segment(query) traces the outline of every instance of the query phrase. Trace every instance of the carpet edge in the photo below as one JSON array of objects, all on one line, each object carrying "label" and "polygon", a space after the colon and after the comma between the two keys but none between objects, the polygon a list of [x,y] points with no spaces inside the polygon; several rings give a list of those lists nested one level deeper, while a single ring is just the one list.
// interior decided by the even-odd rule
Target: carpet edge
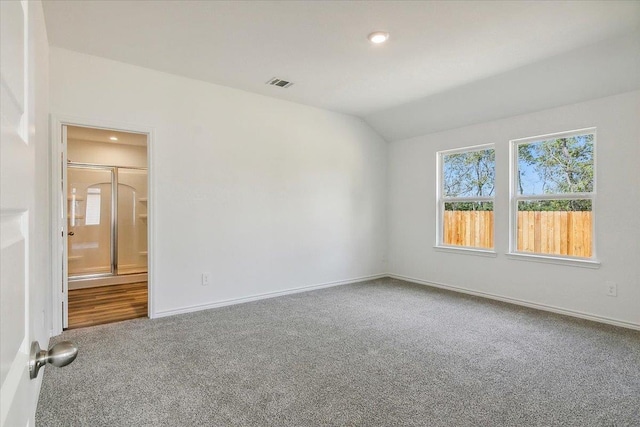
[{"label": "carpet edge", "polygon": [[386,272],[377,274],[348,279],[303,286],[279,291],[269,292],[242,297],[201,304],[192,305],[175,309],[159,311],[152,314],[151,318],[159,318],[216,308],[239,304],[287,295],[338,286],[357,283],[366,281],[390,277]]},{"label": "carpet edge", "polygon": [[387,277],[426,286],[438,288],[500,301],[512,304],[555,313],[597,322],[635,330],[640,330],[640,324],[621,320],[563,308],[499,295],[491,293],[473,290],[466,288],[450,285],[443,283],[420,279],[393,273],[388,273]]}]

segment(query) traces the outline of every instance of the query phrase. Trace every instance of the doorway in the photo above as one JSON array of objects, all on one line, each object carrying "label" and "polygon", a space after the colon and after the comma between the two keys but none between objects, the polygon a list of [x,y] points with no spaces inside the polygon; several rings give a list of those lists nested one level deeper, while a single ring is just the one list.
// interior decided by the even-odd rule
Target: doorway
[{"label": "doorway", "polygon": [[148,184],[147,135],[143,134],[77,126],[64,125],[63,136],[66,141],[66,160],[63,178],[66,195],[65,215],[66,219],[66,232],[64,256],[65,283],[67,288],[66,321],[65,327],[71,329],[148,316]]}]

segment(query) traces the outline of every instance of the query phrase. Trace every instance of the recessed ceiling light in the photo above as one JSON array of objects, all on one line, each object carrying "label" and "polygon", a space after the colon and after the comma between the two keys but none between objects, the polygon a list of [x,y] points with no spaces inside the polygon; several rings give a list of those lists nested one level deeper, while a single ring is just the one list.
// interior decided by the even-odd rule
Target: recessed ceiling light
[{"label": "recessed ceiling light", "polygon": [[378,31],[371,33],[368,37],[369,41],[370,41],[375,44],[379,44],[384,42],[388,40],[389,37],[389,33],[380,31]]},{"label": "recessed ceiling light", "polygon": [[109,139],[112,141],[118,141],[118,138],[114,136],[111,136]]}]

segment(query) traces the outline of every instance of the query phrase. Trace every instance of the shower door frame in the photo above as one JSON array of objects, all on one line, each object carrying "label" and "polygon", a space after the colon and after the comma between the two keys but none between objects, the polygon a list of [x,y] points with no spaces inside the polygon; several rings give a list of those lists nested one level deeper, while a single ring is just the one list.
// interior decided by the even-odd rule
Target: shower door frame
[{"label": "shower door frame", "polygon": [[67,326],[68,318],[68,264],[66,242],[67,244],[67,163],[66,126],[72,126],[144,134],[147,138],[147,276],[148,304],[147,317],[155,318],[154,290],[155,280],[155,216],[156,208],[155,204],[154,147],[154,128],[126,123],[119,123],[91,118],[84,118],[62,115],[51,115],[51,150],[50,154],[51,164],[51,186],[50,190],[51,200],[51,252],[52,256],[51,273],[51,336],[60,335]]},{"label": "shower door frame", "polygon": [[[76,275],[72,276],[67,272],[68,280],[71,281],[110,277],[133,275],[141,273],[126,273],[120,274],[118,270],[118,248],[119,244],[118,233],[119,173],[119,169],[146,171],[148,176],[148,167],[121,166],[75,162],[67,161],[67,167],[82,169],[110,170],[112,178],[111,183],[111,210],[110,241],[111,271],[108,273],[93,273]],[[148,224],[147,225],[147,236],[149,235]],[[147,274],[148,274],[149,267],[147,261]],[[68,178],[68,171],[66,175]]]},{"label": "shower door frame", "polygon": [[[72,162],[68,161],[66,166],[67,170],[66,177],[68,178],[68,167],[81,169],[104,170],[109,170],[111,174],[111,204],[110,239],[110,272],[106,273],[93,273],[76,275],[72,276],[69,272],[68,263],[68,249],[65,251],[67,255],[67,276],[69,281],[116,276],[117,274],[117,195],[118,197],[117,189],[118,181],[116,167],[112,166],[91,164]],[[67,234],[67,243],[68,241],[68,232]],[[67,230],[69,226],[67,223]],[[66,183],[68,184],[68,179]]]}]

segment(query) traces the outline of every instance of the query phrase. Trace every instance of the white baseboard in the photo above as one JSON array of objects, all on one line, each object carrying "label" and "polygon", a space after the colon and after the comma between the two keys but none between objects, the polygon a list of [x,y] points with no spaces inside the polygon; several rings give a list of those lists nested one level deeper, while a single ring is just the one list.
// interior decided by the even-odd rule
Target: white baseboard
[{"label": "white baseboard", "polygon": [[640,330],[640,324],[625,321],[563,308],[537,303],[530,302],[525,300],[507,297],[485,292],[477,291],[466,288],[430,281],[410,277],[397,274],[389,273],[388,277],[418,284],[444,289],[500,301],[536,309],[565,315],[617,326],[636,330]]},{"label": "white baseboard", "polygon": [[355,283],[388,277],[389,275],[385,273],[372,275],[349,279],[305,286],[279,291],[270,292],[243,297],[219,301],[210,303],[194,305],[180,308],[155,312],[151,318],[158,318],[216,308],[271,298],[298,293],[331,287]]}]

